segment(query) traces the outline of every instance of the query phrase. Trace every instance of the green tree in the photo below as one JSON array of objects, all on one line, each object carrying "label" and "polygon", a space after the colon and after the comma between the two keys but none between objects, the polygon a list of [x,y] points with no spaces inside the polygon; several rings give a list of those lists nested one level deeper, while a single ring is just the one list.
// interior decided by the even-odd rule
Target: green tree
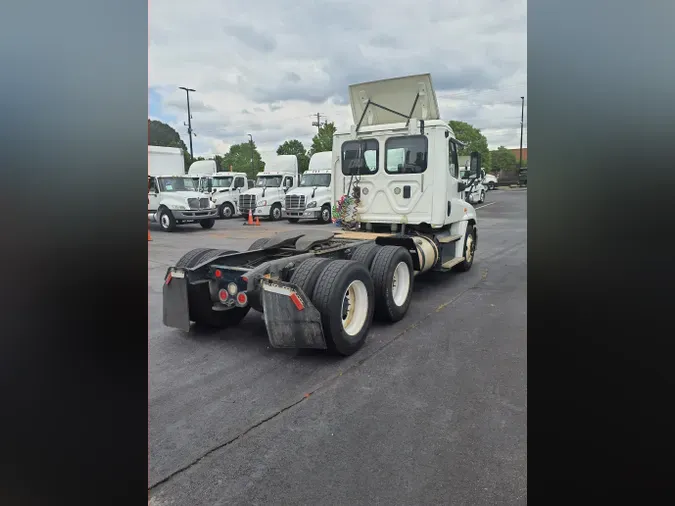
[{"label": "green tree", "polygon": [[157,120],[152,120],[148,119],[148,145],[164,147],[173,147],[182,149],[185,161],[185,167],[187,171],[192,161],[189,153],[185,144],[177,131],[167,124]]},{"label": "green tree", "polygon": [[336,132],[336,128],[334,122],[327,122],[319,128],[318,134],[314,136],[312,140],[312,145],[308,154],[310,157],[315,153],[319,152],[332,151],[333,137]]},{"label": "green tree", "polygon": [[491,155],[486,137],[482,134],[480,130],[465,122],[459,121],[450,121],[449,124],[454,132],[456,138],[467,145],[457,153],[461,156],[469,155],[474,151],[481,153],[482,163],[483,168],[488,169],[492,166],[491,159]]},{"label": "green tree", "polygon": [[299,172],[302,173],[308,169],[309,163],[309,158],[302,142],[296,139],[292,139],[286,141],[279,146],[277,150],[277,155],[296,155],[298,160]]},{"label": "green tree", "polygon": [[499,146],[498,149],[492,152],[492,167],[496,170],[512,171],[516,169],[518,165],[517,159],[515,155],[512,151],[508,149],[503,146]]},{"label": "green tree", "polygon": [[[239,144],[235,144],[230,147],[229,152],[222,156],[222,158],[218,157],[220,161],[221,170],[225,171],[229,171],[231,166],[234,172],[245,172],[249,178],[255,178],[256,174],[264,169],[264,164],[254,142],[244,142]],[[253,158],[253,165],[251,161]]]}]

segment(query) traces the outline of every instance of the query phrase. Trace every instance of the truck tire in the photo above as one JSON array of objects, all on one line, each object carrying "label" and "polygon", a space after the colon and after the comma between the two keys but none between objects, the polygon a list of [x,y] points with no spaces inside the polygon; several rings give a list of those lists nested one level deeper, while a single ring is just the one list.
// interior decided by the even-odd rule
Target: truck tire
[{"label": "truck tire", "polygon": [[200,257],[198,261],[193,262],[192,266],[196,265],[203,262],[207,261],[219,255],[237,253],[239,252],[235,250],[219,249],[211,249]]},{"label": "truck tire", "polygon": [[233,217],[234,215],[234,208],[231,203],[227,202],[225,202],[218,207],[218,214],[221,219],[229,219]]},{"label": "truck tire", "polygon": [[488,190],[492,191],[493,190],[495,189],[495,183],[493,182],[489,182],[488,185]]},{"label": "truck tire", "polygon": [[324,204],[326,205],[322,206],[320,214],[318,219],[319,223],[324,224],[326,224],[331,223],[332,219],[331,213],[331,209],[330,204]]},{"label": "truck tire", "polygon": [[256,240],[249,246],[248,251],[262,249],[267,242],[268,242],[269,238],[260,238]]},{"label": "truck tire", "polygon": [[363,264],[347,260],[334,260],[329,263],[322,272],[315,286],[311,300],[321,315],[323,331],[327,347],[330,352],[345,356],[351,355],[360,349],[365,341],[372,322],[374,307],[374,291],[373,282],[369,272]]},{"label": "truck tire", "polygon": [[377,251],[370,270],[373,281],[375,293],[375,318],[382,321],[397,322],[404,317],[409,307],[413,290],[414,270],[411,255],[405,248],[398,246],[383,246]]},{"label": "truck tire", "polygon": [[173,232],[176,228],[176,221],[173,215],[169,209],[165,207],[160,207],[158,214],[158,221],[160,225],[161,229],[167,232]]},{"label": "truck tire", "polygon": [[350,259],[357,262],[361,263],[366,266],[367,269],[370,269],[374,258],[380,248],[376,243],[372,242],[357,247],[352,254]]},{"label": "truck tire", "polygon": [[208,252],[214,250],[211,248],[198,248],[190,251],[184,255],[176,262],[175,267],[184,268],[188,268],[198,263],[202,256]]},{"label": "truck tire", "polygon": [[457,270],[463,272],[470,270],[474,260],[477,241],[476,233],[472,225],[468,225],[465,236],[464,245],[463,251],[464,261],[458,264],[456,267]]},{"label": "truck tire", "polygon": [[299,218],[288,218],[288,222],[291,223],[297,223],[299,222]]},{"label": "truck tire", "polygon": [[297,286],[311,299],[317,280],[327,265],[330,261],[330,259],[324,258],[311,258],[302,262],[294,271],[289,281]]},{"label": "truck tire", "polygon": [[200,224],[202,228],[207,229],[212,229],[215,224],[215,218],[211,218],[211,219],[200,220]]},{"label": "truck tire", "polygon": [[214,328],[224,328],[236,325],[249,313],[250,306],[242,307],[237,307],[224,311],[215,311],[211,308],[213,304],[211,300],[207,284],[200,284],[192,288],[188,293],[190,312],[189,319],[200,326]]},{"label": "truck tire", "polygon": [[486,194],[484,190],[481,190],[479,199],[478,203],[482,203],[481,204],[485,202],[485,196]]},{"label": "truck tire", "polygon": [[282,209],[281,204],[277,203],[273,205],[272,205],[269,216],[270,221],[277,221],[281,218],[282,214]]}]

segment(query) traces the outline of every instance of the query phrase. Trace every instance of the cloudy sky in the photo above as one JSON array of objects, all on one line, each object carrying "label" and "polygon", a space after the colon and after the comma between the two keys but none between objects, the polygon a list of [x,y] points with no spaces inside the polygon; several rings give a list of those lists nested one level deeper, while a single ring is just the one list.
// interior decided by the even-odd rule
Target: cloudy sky
[{"label": "cloudy sky", "polygon": [[314,0],[277,1],[269,0],[190,0],[152,0],[149,5],[149,116],[171,124],[188,144],[185,122],[187,118],[185,92],[177,88],[184,85],[198,90],[191,95],[195,157],[226,153],[230,145],[248,140],[247,134],[251,133],[264,159],[272,155],[284,140],[298,138],[308,149],[317,128],[312,126],[317,111],[340,130],[353,123],[347,101],[347,85],[378,79],[429,72],[433,79],[443,119],[465,121],[483,130],[491,147],[519,147],[521,96],[525,96],[524,147],[527,143],[527,105],[526,0]]}]

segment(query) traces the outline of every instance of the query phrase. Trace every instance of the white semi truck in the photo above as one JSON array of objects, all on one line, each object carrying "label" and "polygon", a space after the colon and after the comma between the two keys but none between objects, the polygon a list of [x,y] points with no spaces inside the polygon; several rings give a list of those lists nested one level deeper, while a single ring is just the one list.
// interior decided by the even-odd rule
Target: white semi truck
[{"label": "white semi truck", "polygon": [[217,209],[209,197],[200,192],[193,178],[185,173],[185,166],[182,150],[178,148],[148,146],[148,217],[150,221],[158,222],[163,231],[172,232],[178,225],[188,223],[199,223],[204,229],[209,229],[214,226]]},{"label": "white semi truck", "polygon": [[272,221],[278,221],[282,216],[284,199],[287,192],[298,185],[298,161],[296,155],[279,155],[270,160],[266,164],[263,172],[257,174],[255,186],[239,195],[239,210],[246,219],[250,210],[254,217],[268,218]]},{"label": "white semi truck", "polygon": [[460,179],[467,185],[467,189],[464,194],[464,199],[471,204],[477,203],[481,204],[485,202],[487,192],[487,188],[484,184],[484,180],[487,172],[481,168],[480,171],[476,172],[475,168],[469,167],[469,163],[467,160],[467,165],[460,172]]},{"label": "white semi truck", "polygon": [[239,196],[249,189],[249,181],[246,173],[240,172],[225,172],[221,171],[213,174],[211,184],[212,189],[211,198],[218,210],[218,215],[220,218],[227,219],[231,218],[239,213]]},{"label": "white semi truck", "polygon": [[215,160],[200,160],[192,163],[188,170],[188,175],[192,177],[198,190],[206,194],[210,195],[211,191],[211,177],[217,172],[217,165]]},{"label": "white semi truck", "polygon": [[[403,319],[412,301],[415,276],[430,271],[469,270],[474,262],[478,233],[477,213],[463,198],[466,184],[459,178],[457,149],[460,144],[446,121],[442,122],[430,75],[426,74],[353,85],[349,89],[354,124],[350,131],[336,134],[333,143],[333,201],[354,206],[350,231],[312,227],[280,233],[254,241],[246,252],[208,248],[193,249],[167,269],[163,290],[163,324],[188,331],[192,323],[223,328],[237,325],[252,308],[262,312],[271,346],[279,348],[314,348],[327,350],[345,356],[355,353],[364,344],[374,317],[391,323]],[[471,153],[471,167],[480,168],[480,153]]]},{"label": "white semi truck", "polygon": [[286,193],[283,211],[283,215],[290,223],[296,223],[301,219],[313,219],[325,224],[331,223],[332,175],[332,152],[316,152],[310,159],[308,170],[301,175],[299,186]]}]

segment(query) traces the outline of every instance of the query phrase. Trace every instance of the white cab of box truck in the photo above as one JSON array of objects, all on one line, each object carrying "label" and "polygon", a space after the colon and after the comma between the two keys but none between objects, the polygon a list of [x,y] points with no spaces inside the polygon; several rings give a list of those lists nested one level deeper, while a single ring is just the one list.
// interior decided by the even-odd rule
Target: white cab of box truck
[{"label": "white cab of box truck", "polygon": [[155,146],[148,146],[148,216],[151,221],[158,222],[163,231],[172,232],[178,225],[188,223],[199,223],[203,228],[208,229],[213,227],[217,211],[215,205],[207,196],[200,192],[192,176],[186,175],[183,154],[181,149]]},{"label": "white cab of box truck", "polygon": [[282,215],[291,223],[295,223],[302,219],[313,219],[325,224],[331,222],[332,174],[332,152],[317,152],[311,156],[308,170],[300,176],[299,187],[287,191]]},{"label": "white cab of box truck", "polygon": [[293,188],[297,187],[299,171],[297,157],[293,155],[279,155],[270,160],[265,166],[264,171],[257,174],[255,186],[239,195],[239,210],[243,216],[247,217],[250,209],[254,217],[268,218],[272,221],[279,220],[282,216],[282,210],[286,193]]},{"label": "white cab of box truck", "polygon": [[228,219],[238,214],[239,195],[243,192],[248,190],[249,186],[249,182],[246,173],[240,172],[232,172],[222,171],[214,174],[211,179],[212,190],[211,197],[217,208],[219,218]]}]

